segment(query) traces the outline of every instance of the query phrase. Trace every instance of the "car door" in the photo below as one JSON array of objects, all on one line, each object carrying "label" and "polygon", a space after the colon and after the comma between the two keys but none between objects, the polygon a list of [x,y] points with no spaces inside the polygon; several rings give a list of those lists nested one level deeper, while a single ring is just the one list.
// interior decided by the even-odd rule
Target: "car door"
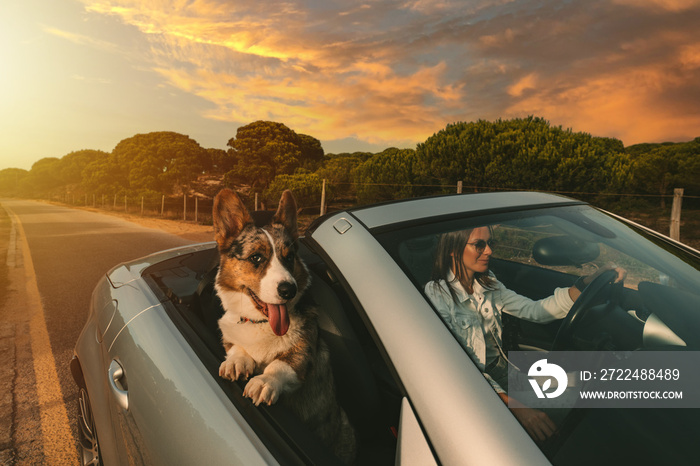
[{"label": "car door", "polygon": [[110,407],[115,428],[121,464],[274,464],[275,460],[222,390],[211,373],[194,353],[186,340],[174,325],[163,304],[158,302],[143,282],[136,281],[129,284],[117,297],[119,303],[111,326],[104,338],[106,377],[109,388]]}]

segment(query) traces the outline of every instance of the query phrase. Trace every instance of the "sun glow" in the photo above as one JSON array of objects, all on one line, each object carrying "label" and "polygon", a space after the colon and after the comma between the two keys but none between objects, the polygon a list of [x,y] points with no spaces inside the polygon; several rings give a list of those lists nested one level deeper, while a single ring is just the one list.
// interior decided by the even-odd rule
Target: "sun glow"
[{"label": "sun glow", "polygon": [[[642,142],[694,139],[700,126],[700,0],[604,0],[599,2],[543,0],[537,10],[518,0],[456,2],[449,0],[414,0],[397,4],[381,0],[350,5],[343,2],[326,2],[315,6],[294,0],[274,4],[252,0],[39,0],[13,3],[0,21],[2,121],[7,133],[0,155],[23,152],[28,140],[36,147],[33,157],[58,156],[84,146],[109,151],[121,139],[143,131],[174,130],[193,135],[206,134],[204,144],[222,147],[238,126],[262,119],[275,120],[325,141],[355,139],[366,143],[410,147],[453,122],[535,115],[574,130],[621,138],[626,145]],[[36,2],[46,5],[42,10],[32,7]]]}]

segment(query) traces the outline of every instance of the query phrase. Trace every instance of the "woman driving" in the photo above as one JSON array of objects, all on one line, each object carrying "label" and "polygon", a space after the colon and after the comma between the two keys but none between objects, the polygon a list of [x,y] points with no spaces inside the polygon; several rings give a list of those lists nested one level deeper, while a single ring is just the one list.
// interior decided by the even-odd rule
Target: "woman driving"
[{"label": "woman driving", "polygon": [[[492,386],[532,437],[539,441],[549,438],[556,430],[556,426],[547,414],[541,411],[529,408],[508,397],[508,360],[502,346],[502,312],[525,320],[542,323],[564,318],[583,289],[605,270],[615,269],[618,275],[616,281],[622,281],[626,274],[625,270],[611,265],[600,269],[594,274],[579,278],[571,288],[556,288],[552,296],[536,301],[520,295],[506,288],[489,269],[489,263],[494,245],[492,238],[493,228],[488,226],[445,233],[440,236],[431,281],[425,286],[425,292],[447,325]],[[522,407],[513,408],[514,404]]]}]

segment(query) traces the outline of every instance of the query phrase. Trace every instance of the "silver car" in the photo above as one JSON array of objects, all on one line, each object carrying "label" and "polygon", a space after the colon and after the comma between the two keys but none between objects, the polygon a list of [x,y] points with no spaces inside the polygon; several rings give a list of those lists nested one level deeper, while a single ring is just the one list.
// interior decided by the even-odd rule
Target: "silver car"
[{"label": "silver car", "polygon": [[[700,253],[661,235],[573,199],[538,193],[521,192],[457,195],[407,200],[331,213],[313,222],[300,242],[300,253],[312,273],[313,283],[309,292],[321,310],[321,333],[330,348],[338,396],[357,431],[359,441],[358,464],[396,465],[661,464],[700,464],[697,409],[571,409],[554,436],[543,442],[532,440],[482,374],[423,292],[434,265],[437,237],[444,232],[490,225],[496,242],[489,268],[507,288],[535,300],[552,294],[555,287],[566,287],[611,261],[628,271],[623,285],[604,280],[584,290],[576,317],[540,325],[504,315],[503,343],[510,349],[586,351],[693,350],[700,346]],[[242,393],[245,383],[223,380],[217,373],[224,355],[217,323],[223,311],[213,288],[218,259],[214,242],[165,251],[115,267],[99,283],[93,294],[89,317],[76,346],[71,368],[80,391],[79,418],[84,464],[211,465],[238,464],[337,464],[329,450],[281,405],[255,407]]]}]

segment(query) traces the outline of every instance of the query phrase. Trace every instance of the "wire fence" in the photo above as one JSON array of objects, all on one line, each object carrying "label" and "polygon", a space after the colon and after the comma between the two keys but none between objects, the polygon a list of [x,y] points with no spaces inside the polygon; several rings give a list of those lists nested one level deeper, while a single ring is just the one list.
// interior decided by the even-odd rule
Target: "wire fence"
[{"label": "wire fence", "polygon": [[[466,185],[460,182],[453,185],[422,185],[399,183],[324,183],[322,192],[297,196],[301,216],[311,217],[360,205],[405,198],[458,193],[506,191],[527,191],[532,189]],[[688,195],[676,192],[676,218],[671,218],[674,194],[658,195],[635,193],[579,192],[537,189],[533,191],[567,196],[584,201],[625,216],[638,211],[640,216],[632,219],[665,234],[675,225],[678,230],[682,223],[691,224],[696,231],[700,225],[700,196]],[[52,200],[75,206],[82,206],[134,215],[192,222],[204,225],[212,225],[213,197],[202,195],[159,196],[122,193],[110,195],[104,194],[65,194],[53,195]],[[241,196],[250,210],[274,209],[277,205],[265,204],[262,193],[244,192]],[[685,232],[690,234],[695,244],[694,232]],[[697,244],[700,244],[700,233],[698,233]]]}]

